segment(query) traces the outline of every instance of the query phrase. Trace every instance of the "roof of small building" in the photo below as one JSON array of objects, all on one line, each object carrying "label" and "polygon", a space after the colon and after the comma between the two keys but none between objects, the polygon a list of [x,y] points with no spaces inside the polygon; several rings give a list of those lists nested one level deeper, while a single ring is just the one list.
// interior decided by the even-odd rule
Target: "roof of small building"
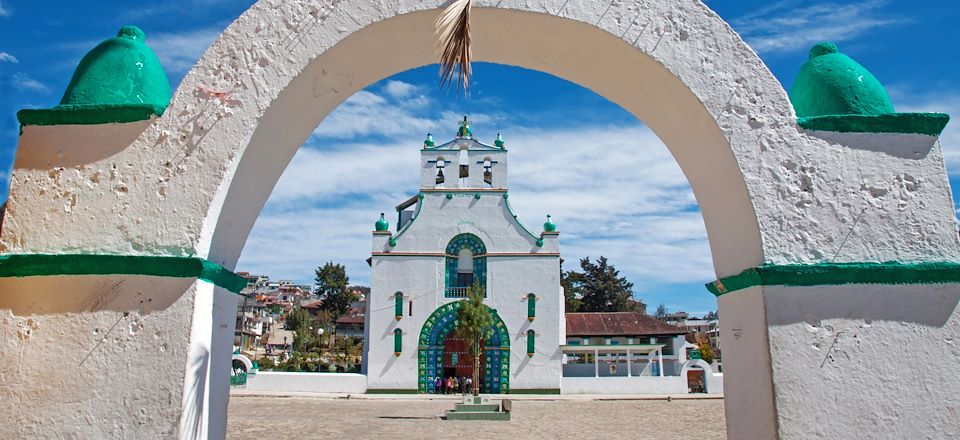
[{"label": "roof of small building", "polygon": [[679,335],[688,333],[686,329],[664,323],[642,313],[636,312],[596,312],[592,313],[566,313],[566,336],[633,336],[656,335]]},{"label": "roof of small building", "polygon": [[360,315],[361,316],[342,316],[336,320],[336,324],[364,324],[364,316]]}]

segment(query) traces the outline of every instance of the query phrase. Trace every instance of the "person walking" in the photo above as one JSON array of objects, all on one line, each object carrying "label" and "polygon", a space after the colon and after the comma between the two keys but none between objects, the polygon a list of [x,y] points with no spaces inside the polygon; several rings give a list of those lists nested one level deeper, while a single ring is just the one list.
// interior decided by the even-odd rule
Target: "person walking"
[{"label": "person walking", "polygon": [[460,389],[460,385],[458,376],[453,376],[453,393],[455,394],[459,393]]},{"label": "person walking", "polygon": [[472,381],[472,377],[467,377],[466,382],[467,389],[468,391],[466,392],[472,393],[473,391],[473,386],[472,388],[473,383]]},{"label": "person walking", "polygon": [[446,384],[447,395],[452,393],[453,385],[452,377],[447,377]]},{"label": "person walking", "polygon": [[435,379],[434,383],[435,387],[434,388],[434,392],[437,394],[442,394],[443,391],[442,386],[442,380],[440,376],[438,375]]}]

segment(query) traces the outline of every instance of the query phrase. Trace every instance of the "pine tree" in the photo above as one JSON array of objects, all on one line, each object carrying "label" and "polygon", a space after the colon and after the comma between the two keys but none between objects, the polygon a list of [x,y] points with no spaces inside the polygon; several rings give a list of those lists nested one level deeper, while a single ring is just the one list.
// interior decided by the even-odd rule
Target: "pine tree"
[{"label": "pine tree", "polygon": [[597,259],[596,264],[592,263],[587,256],[579,261],[583,272],[570,277],[573,284],[582,296],[581,298],[582,304],[580,311],[587,312],[612,312],[629,311],[633,309],[633,284],[624,277],[620,276],[614,266],[609,264],[607,258],[602,256]]},{"label": "pine tree", "polygon": [[468,351],[474,360],[473,382],[473,395],[477,396],[479,392],[479,380],[481,345],[481,340],[488,336],[494,322],[487,307],[483,303],[484,291],[477,280],[467,291],[467,297],[462,300],[461,307],[458,311],[457,316],[456,331],[459,336],[468,341],[473,341]]},{"label": "pine tree", "polygon": [[561,274],[560,284],[564,291],[565,303],[565,313],[574,313],[580,311],[582,304],[582,302],[579,297],[580,295],[576,286],[575,281],[580,274],[574,271],[563,271],[561,262],[560,276]]},{"label": "pine tree", "polygon": [[331,262],[327,262],[324,266],[317,268],[315,272],[315,283],[317,287],[317,293],[322,299],[321,309],[333,312],[337,318],[348,311],[353,300],[353,296],[348,289],[349,279],[346,274],[345,266]]}]

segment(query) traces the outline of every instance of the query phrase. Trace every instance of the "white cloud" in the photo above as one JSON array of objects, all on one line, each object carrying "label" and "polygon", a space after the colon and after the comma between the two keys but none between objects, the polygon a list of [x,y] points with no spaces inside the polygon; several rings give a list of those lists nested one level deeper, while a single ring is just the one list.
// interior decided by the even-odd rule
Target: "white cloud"
[{"label": "white cloud", "polygon": [[885,0],[872,0],[844,3],[823,2],[814,3],[789,0],[775,3],[732,21],[732,25],[745,39],[754,50],[762,54],[781,53],[807,49],[817,42],[826,41],[841,42],[853,39],[876,29],[902,24],[908,20],[885,15],[880,10],[889,2]]},{"label": "white cloud", "polygon": [[223,30],[218,27],[171,33],[147,34],[147,43],[155,52],[167,72],[175,75],[184,74],[194,65]]},{"label": "white cloud", "polygon": [[22,91],[49,92],[50,90],[48,86],[22,73],[17,73],[12,76],[13,85],[18,89]]},{"label": "white cloud", "polygon": [[418,87],[412,84],[401,81],[393,80],[389,80],[384,87],[384,91],[389,95],[395,99],[406,98],[417,92]]},{"label": "white cloud", "polygon": [[1,1],[0,3],[0,17],[6,17],[11,15],[10,11],[4,7],[3,3]]},{"label": "white cloud", "polygon": [[[5,62],[18,63],[18,59],[12,55],[6,52],[0,51],[0,62]],[[2,8],[2,5],[0,5],[0,8]]]},{"label": "white cloud", "polygon": [[[562,232],[562,250],[568,269],[575,268],[580,257],[606,255],[642,292],[644,287],[666,283],[703,282],[713,279],[712,264],[704,226],[689,185],[672,156],[653,133],[639,123],[631,127],[596,126],[558,129],[554,128],[504,127],[510,155],[511,202],[528,227],[536,231],[548,213],[553,215]],[[461,113],[451,110],[433,111],[434,117],[419,117],[385,88],[379,94],[361,90],[326,118],[307,145],[301,148],[277,184],[250,237],[238,265],[239,269],[308,282],[315,267],[329,260],[345,263],[354,282],[368,282],[369,232],[379,212],[393,213],[393,206],[417,193],[419,182],[419,153],[423,133],[433,130],[439,143],[451,138]],[[475,120],[502,122],[502,116],[470,115]],[[437,126],[451,129],[446,135],[436,133]]]}]

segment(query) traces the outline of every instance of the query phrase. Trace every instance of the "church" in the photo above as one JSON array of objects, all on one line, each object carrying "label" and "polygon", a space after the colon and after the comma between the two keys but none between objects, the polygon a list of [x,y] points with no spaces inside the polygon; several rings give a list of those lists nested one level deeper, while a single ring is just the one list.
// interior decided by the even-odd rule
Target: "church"
[{"label": "church", "polygon": [[508,150],[500,134],[491,146],[477,141],[465,116],[453,140],[437,145],[429,134],[420,152],[420,188],[416,195],[396,206],[396,225],[392,231],[384,213],[376,223],[372,238],[371,289],[365,317],[363,371],[367,378],[368,392],[396,393],[401,392],[436,393],[436,377],[471,377],[473,366],[466,342],[456,335],[456,314],[469,286],[477,282],[485,289],[485,302],[493,319],[493,328],[482,344],[480,390],[485,393],[534,392],[560,392],[563,354],[558,347],[565,342],[564,299],[560,284],[559,234],[549,216],[543,225],[533,230],[522,224],[511,206],[508,188]]}]

